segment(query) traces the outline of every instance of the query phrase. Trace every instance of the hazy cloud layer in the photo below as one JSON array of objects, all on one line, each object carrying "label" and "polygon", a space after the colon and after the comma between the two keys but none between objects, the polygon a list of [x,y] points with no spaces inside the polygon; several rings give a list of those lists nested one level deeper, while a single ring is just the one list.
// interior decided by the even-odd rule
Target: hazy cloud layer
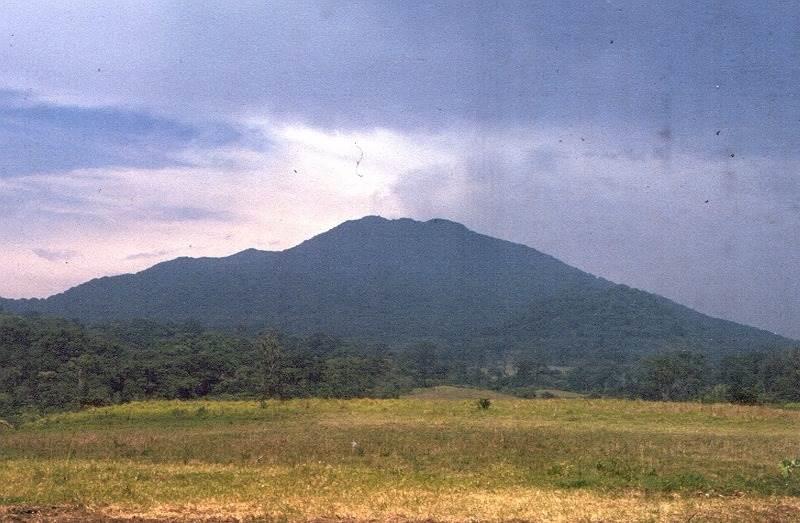
[{"label": "hazy cloud layer", "polygon": [[48,261],[55,262],[63,261],[66,262],[77,254],[75,251],[69,250],[54,250],[42,248],[35,248],[31,251],[37,256]]},{"label": "hazy cloud layer", "polygon": [[240,137],[239,133],[229,125],[218,123],[206,123],[202,125],[190,125],[144,112],[105,107],[84,108],[36,101],[28,94],[8,90],[0,93],[0,177],[17,176],[35,173],[67,171],[80,168],[121,166],[152,167],[181,165],[187,163],[180,153],[191,147],[206,148],[220,146],[237,141]]},{"label": "hazy cloud layer", "polygon": [[95,276],[138,270],[178,255],[225,255],[245,248],[282,249],[346,220],[366,214],[456,219],[479,231],[529,244],[586,270],[659,293],[708,312],[800,337],[800,179],[800,8],[792,3],[672,2],[663,6],[630,2],[452,2],[445,5],[415,5],[405,2],[262,2],[46,3],[6,2],[0,22],[0,226],[0,296],[47,295]]}]

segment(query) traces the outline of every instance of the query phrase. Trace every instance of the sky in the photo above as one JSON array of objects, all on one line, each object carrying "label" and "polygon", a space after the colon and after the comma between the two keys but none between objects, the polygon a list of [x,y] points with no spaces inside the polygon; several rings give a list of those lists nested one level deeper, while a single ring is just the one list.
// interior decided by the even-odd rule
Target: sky
[{"label": "sky", "polygon": [[588,272],[662,295],[706,313],[800,338],[800,4],[794,1],[734,2],[559,1],[383,2],[295,1],[280,2],[164,1],[138,2],[5,0],[0,15],[0,297],[45,297],[98,276],[137,271],[177,256],[223,256],[249,248],[284,250],[345,220],[375,214],[391,218],[448,218],[479,232],[529,245]]}]

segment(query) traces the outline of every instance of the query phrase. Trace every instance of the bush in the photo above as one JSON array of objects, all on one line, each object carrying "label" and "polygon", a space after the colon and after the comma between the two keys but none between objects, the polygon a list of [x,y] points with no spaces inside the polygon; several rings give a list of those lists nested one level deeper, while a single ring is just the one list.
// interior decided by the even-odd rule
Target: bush
[{"label": "bush", "polygon": [[783,460],[780,465],[781,470],[781,474],[784,478],[788,478],[792,475],[795,470],[800,469],[800,458],[796,459],[790,460]]},{"label": "bush", "polygon": [[709,390],[704,393],[700,400],[704,403],[725,403],[729,402],[730,393],[728,385],[722,384],[717,384]]},{"label": "bush", "polygon": [[541,391],[543,392],[539,393],[539,398],[544,399],[552,399],[557,397],[552,393],[548,391]]},{"label": "bush", "polygon": [[488,409],[491,405],[491,400],[487,398],[481,398],[477,401],[477,405],[479,409],[484,410]]}]

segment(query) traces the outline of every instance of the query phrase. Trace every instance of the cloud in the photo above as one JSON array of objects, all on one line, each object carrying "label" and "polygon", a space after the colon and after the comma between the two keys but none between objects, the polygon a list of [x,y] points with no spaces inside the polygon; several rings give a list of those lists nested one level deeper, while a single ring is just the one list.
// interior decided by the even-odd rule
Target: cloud
[{"label": "cloud", "polygon": [[[0,265],[1,296],[48,295],[94,277],[122,272],[135,272],[161,260],[182,256],[223,256],[251,247],[266,249],[286,248],[345,220],[379,212],[392,214],[388,191],[397,168],[424,164],[424,159],[414,160],[415,153],[447,155],[387,129],[358,134],[332,133],[287,123],[275,124],[247,122],[273,144],[265,150],[232,146],[191,150],[192,162],[186,166],[153,168],[126,167],[78,169],[74,171],[0,178],[0,203],[8,203],[9,211],[0,225],[0,241],[9,246]],[[71,263],[54,273],[52,267],[39,264],[31,249],[39,248],[44,241],[50,250],[74,250],[80,263]],[[364,160],[356,173],[357,141],[364,152]]]},{"label": "cloud", "polygon": [[155,258],[163,258],[174,253],[175,251],[165,249],[155,250],[157,251],[142,252],[131,254],[125,257],[125,260],[131,261],[140,260],[149,260]]},{"label": "cloud", "polygon": [[773,147],[788,140],[797,145],[796,117],[800,111],[798,58],[800,9],[791,3],[774,2],[755,10],[749,2],[642,4],[603,2],[589,4],[577,0],[557,3],[520,2],[412,5],[402,2],[240,2],[234,7],[222,2],[126,4],[120,17],[120,6],[90,2],[75,6],[33,2],[9,2],[0,25],[3,40],[0,76],[8,89],[32,90],[62,104],[137,107],[186,119],[242,116],[267,113],[325,128],[365,129],[373,126],[406,129],[441,128],[466,122],[543,123],[566,126],[636,123],[698,136],[724,128],[737,146]]},{"label": "cloud", "polygon": [[37,256],[48,261],[55,262],[65,261],[76,256],[76,252],[72,250],[56,250],[41,248],[35,248],[31,251]]},{"label": "cloud", "polygon": [[202,221],[216,221],[231,222],[235,220],[235,214],[224,210],[219,210],[180,206],[181,207],[159,207],[145,210],[144,215],[147,219],[169,222]]},{"label": "cloud", "polygon": [[180,155],[191,148],[213,148],[232,143],[241,138],[241,134],[228,124],[211,122],[188,124],[176,120],[154,116],[146,112],[107,107],[86,108],[33,101],[20,92],[6,91],[0,97],[0,174],[4,177],[43,173],[67,171],[83,168],[120,166],[151,168],[186,164],[186,158]]}]

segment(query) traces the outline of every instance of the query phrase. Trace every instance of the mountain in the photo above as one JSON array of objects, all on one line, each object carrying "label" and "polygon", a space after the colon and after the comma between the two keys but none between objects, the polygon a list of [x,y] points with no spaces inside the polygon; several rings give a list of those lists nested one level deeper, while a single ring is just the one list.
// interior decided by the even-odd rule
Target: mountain
[{"label": "mountain", "polygon": [[545,348],[548,354],[555,355],[563,362],[610,360],[617,362],[660,351],[691,350],[714,356],[797,346],[795,342],[768,332],[733,322],[710,317],[662,297],[623,285],[614,285],[606,288],[570,290],[554,296],[534,301],[525,311],[500,328],[486,330],[507,346],[519,345]]},{"label": "mountain", "polygon": [[390,220],[372,216],[344,223],[293,248],[278,253],[251,249],[223,258],[181,258],[158,264],[139,273],[95,279],[47,299],[3,300],[0,305],[13,312],[35,311],[94,323],[139,318],[161,321],[196,321],[215,327],[277,328],[299,334],[319,332],[396,344],[428,339],[454,344],[530,347],[579,357],[582,350],[613,355],[650,352],[665,348],[685,348],[722,353],[789,345],[789,341],[774,334],[706,316],[661,297],[619,285],[581,271],[529,247],[478,234],[459,224],[441,219],[420,222],[409,219]]}]

